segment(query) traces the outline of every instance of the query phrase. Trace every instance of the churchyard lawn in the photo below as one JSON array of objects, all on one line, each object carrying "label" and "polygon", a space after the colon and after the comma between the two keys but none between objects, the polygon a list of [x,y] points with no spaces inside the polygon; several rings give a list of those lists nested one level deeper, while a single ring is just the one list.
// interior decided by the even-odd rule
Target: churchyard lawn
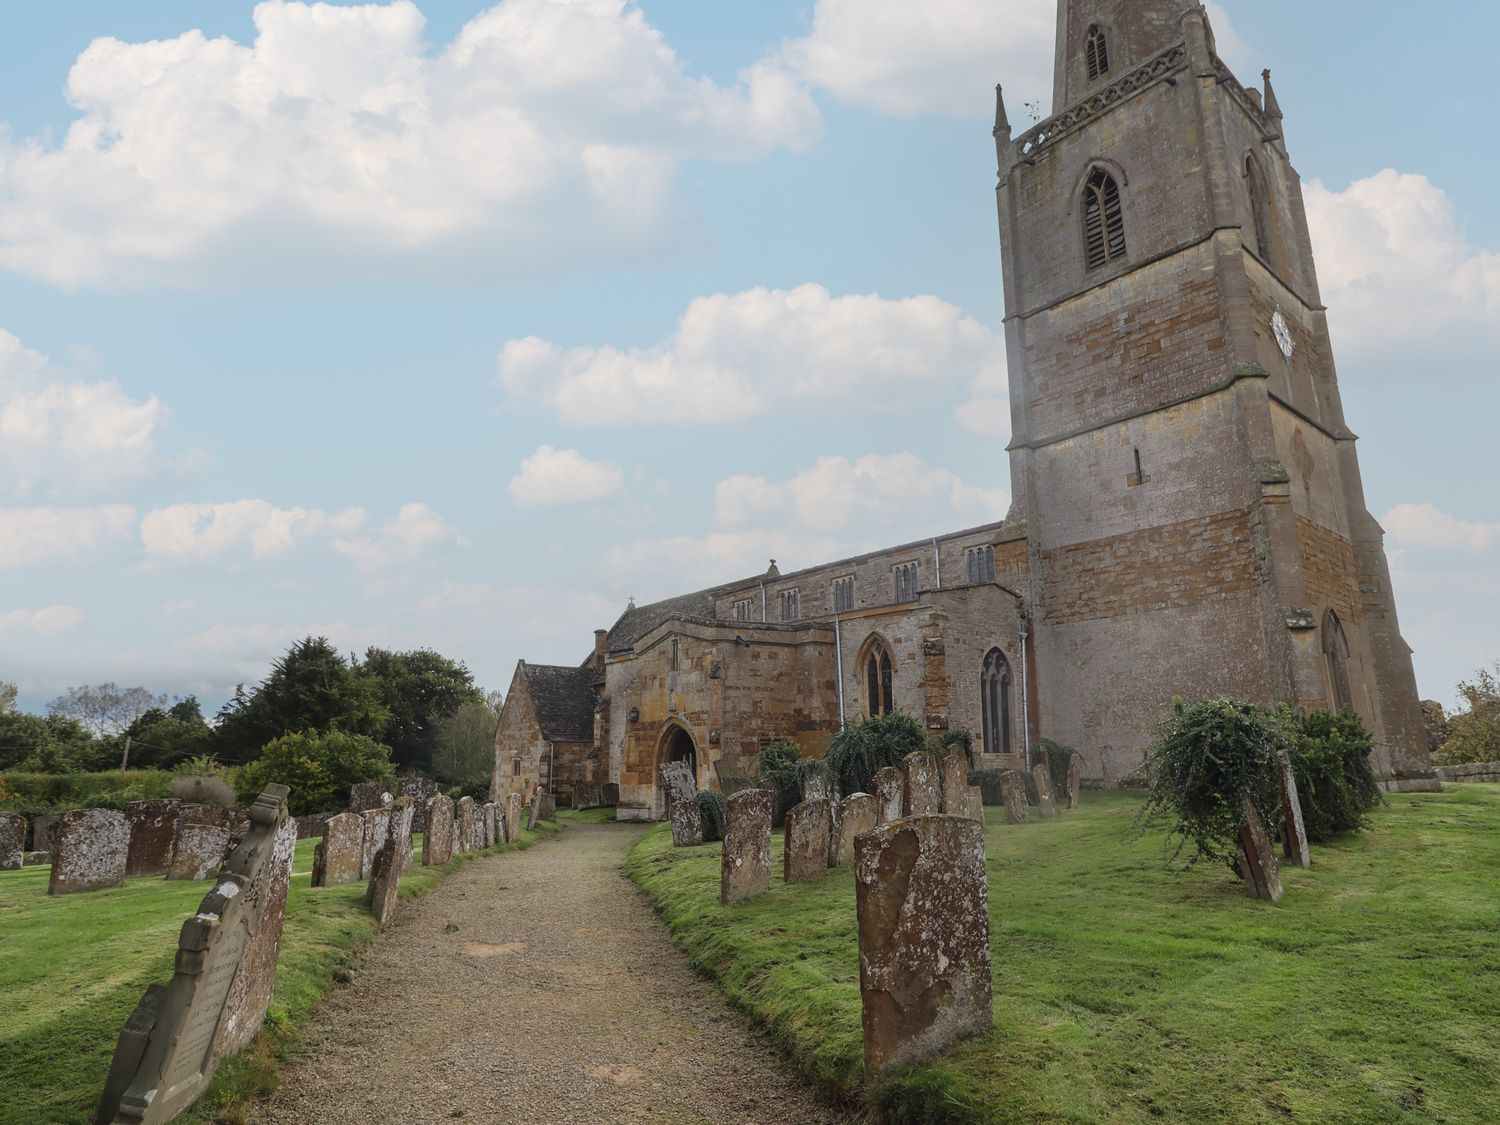
[{"label": "churchyard lawn", "polygon": [[[1004,825],[1002,809],[987,809],[986,845],[995,1001],[993,1028],[934,1062],[892,1077],[871,1094],[896,1121],[1492,1122],[1500,1094],[1500,786],[1452,784],[1441,794],[1391,795],[1368,832],[1315,848],[1313,869],[1281,868],[1287,896],[1278,906],[1251,900],[1227,869],[1167,867],[1161,834],[1139,836],[1134,826],[1140,795],[1085,792],[1083,809],[1021,827]],[[756,1015],[816,1082],[835,1094],[855,1097],[861,1082],[861,1031],[853,873],[847,866],[793,887],[781,882],[781,832],[774,833],[771,892],[728,909],[719,906],[719,844],[673,850],[668,826],[658,826],[632,850],[628,871],[656,902],[675,938],[736,1004]]]},{"label": "churchyard lawn", "polygon": [[[102,891],[58,897],[47,896],[49,868],[42,866],[0,873],[0,1070],[0,1125],[88,1123],[92,1118],[121,1026],[152,981],[170,978],[179,928],[212,884],[141,877]],[[312,889],[310,879],[315,838],[297,843],[274,994],[262,1034],[244,1053],[220,1066],[210,1090],[183,1120],[239,1120],[238,1106],[274,1083],[275,1063],[296,1045],[298,1025],[335,978],[356,970],[356,952],[374,936],[375,926],[363,903],[365,881]],[[415,866],[401,877],[400,897],[421,894],[474,856],[527,847],[558,826],[543,823],[512,845],[458,857],[444,869]]]}]

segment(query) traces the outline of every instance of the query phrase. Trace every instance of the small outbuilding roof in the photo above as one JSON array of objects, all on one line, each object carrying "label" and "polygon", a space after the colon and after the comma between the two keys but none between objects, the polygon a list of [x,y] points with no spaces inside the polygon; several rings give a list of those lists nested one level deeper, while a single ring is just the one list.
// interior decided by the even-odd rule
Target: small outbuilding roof
[{"label": "small outbuilding roof", "polygon": [[596,696],[594,688],[595,673],[591,666],[569,667],[522,664],[538,724],[544,738],[550,741],[592,742],[594,735],[594,717]]}]

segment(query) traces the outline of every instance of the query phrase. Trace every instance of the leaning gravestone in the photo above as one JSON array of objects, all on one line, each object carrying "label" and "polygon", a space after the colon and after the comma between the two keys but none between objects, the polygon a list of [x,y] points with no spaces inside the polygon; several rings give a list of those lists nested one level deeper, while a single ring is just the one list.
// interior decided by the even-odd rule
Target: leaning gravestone
[{"label": "leaning gravestone", "polygon": [[1312,864],[1309,845],[1302,812],[1294,770],[1289,757],[1283,756],[1281,761],[1282,777],[1283,822],[1282,829],[1284,851],[1286,858],[1295,862],[1304,868],[1310,868]]},{"label": "leaning gravestone", "polygon": [[392,798],[392,789],[389,782],[379,781],[358,782],[351,786],[351,793],[347,811],[360,812],[380,809],[389,804]]},{"label": "leaning gravestone", "polygon": [[835,819],[834,839],[830,852],[830,866],[843,866],[852,864],[855,859],[855,838],[877,827],[879,810],[877,798],[869,794],[858,793],[850,796],[839,803],[838,814]]},{"label": "leaning gravestone", "polygon": [[1001,774],[999,781],[1003,804],[1008,824],[1026,824],[1029,820],[1029,804],[1024,779],[1018,771],[1008,770]]},{"label": "leaning gravestone", "polygon": [[1239,850],[1238,861],[1241,875],[1251,895],[1264,900],[1278,903],[1284,894],[1275,853],[1261,817],[1247,799],[1243,805],[1239,833]]},{"label": "leaning gravestone", "polygon": [[931,753],[920,751],[908,755],[904,761],[904,783],[903,796],[905,817],[913,817],[940,814],[942,810],[942,791],[934,757]]},{"label": "leaning gravestone", "polygon": [[668,790],[669,806],[672,828],[674,847],[696,846],[703,843],[703,833],[694,774],[688,763],[680,761],[663,764],[660,769]]},{"label": "leaning gravestone", "polygon": [[360,813],[346,812],[328,818],[324,826],[323,839],[315,846],[311,886],[317,887],[338,885],[359,880],[363,863],[365,821]]},{"label": "leaning gravestone", "polygon": [[521,831],[521,823],[523,802],[520,793],[512,793],[507,796],[506,807],[507,843],[514,843],[518,838]]},{"label": "leaning gravestone", "polygon": [[899,767],[892,766],[879,769],[874,776],[874,786],[878,809],[878,822],[883,824],[902,818],[904,814],[904,798],[905,772]]},{"label": "leaning gravestone", "polygon": [[363,822],[361,861],[358,878],[364,879],[368,878],[373,865],[375,854],[388,836],[391,813],[391,805],[383,805],[378,808],[367,810],[359,814]]},{"label": "leaning gravestone", "polygon": [[53,836],[52,863],[48,894],[67,894],[106,888],[120,884],[125,876],[129,843],[129,830],[125,815],[114,809],[71,810],[62,814]]},{"label": "leaning gravestone", "polygon": [[966,1035],[982,1032],[992,1025],[992,994],[983,827],[972,819],[929,815],[878,827],[857,839],[856,889],[866,1076],[872,1076],[885,1067],[912,1063],[939,1051]]},{"label": "leaning gravestone", "polygon": [[1067,773],[1067,797],[1069,810],[1075,810],[1081,808],[1081,792],[1083,760],[1080,754],[1074,753],[1069,757]]},{"label": "leaning gravestone", "polygon": [[831,807],[828,798],[818,798],[800,803],[787,813],[784,826],[784,881],[789,884],[808,880],[827,872],[831,832]]},{"label": "leaning gravestone", "polygon": [[543,791],[539,787],[533,791],[528,808],[526,826],[527,830],[534,830],[540,818],[540,813]]},{"label": "leaning gravestone", "polygon": [[165,878],[171,880],[197,880],[214,878],[228,850],[229,830],[217,824],[179,823],[176,831],[172,858]]},{"label": "leaning gravestone", "polygon": [[394,802],[388,829],[388,837],[377,852],[366,894],[366,903],[377,922],[383,925],[394,913],[399,891],[399,881],[406,853],[410,846],[411,826],[414,813],[413,800],[409,797],[401,797]]},{"label": "leaning gravestone", "polygon": [[768,890],[770,883],[770,839],[773,797],[770,791],[762,789],[747,789],[732,795],[726,803],[726,826],[721,859],[721,904],[730,905]]},{"label": "leaning gravestone", "polygon": [[475,828],[475,803],[472,797],[464,796],[457,802],[456,821],[458,828],[459,851],[468,852],[474,850],[474,846],[476,833]]},{"label": "leaning gravestone", "polygon": [[455,812],[453,800],[445,795],[439,795],[429,802],[426,817],[428,828],[423,837],[422,863],[426,866],[443,866],[452,859],[452,835]]},{"label": "leaning gravestone", "polygon": [[295,832],[287,827],[286,786],[269,785],[251,809],[252,829],[227,861],[221,878],[181,929],[174,974],[166,985],[152,985],[126,1023],[119,1038],[95,1122],[117,1125],[162,1125],[186,1110],[208,1085],[218,1059],[253,1037],[263,1018],[275,969]]},{"label": "leaning gravestone", "polygon": [[180,802],[170,799],[162,799],[127,803],[126,816],[130,834],[126,878],[165,875],[170,867]]},{"label": "leaning gravestone", "polygon": [[25,865],[25,842],[27,827],[27,820],[23,815],[0,812],[0,870],[17,870]]},{"label": "leaning gravestone", "polygon": [[1042,818],[1053,817],[1057,815],[1057,811],[1052,789],[1050,771],[1046,762],[1042,762],[1033,767],[1032,774],[1038,796],[1038,816]]}]

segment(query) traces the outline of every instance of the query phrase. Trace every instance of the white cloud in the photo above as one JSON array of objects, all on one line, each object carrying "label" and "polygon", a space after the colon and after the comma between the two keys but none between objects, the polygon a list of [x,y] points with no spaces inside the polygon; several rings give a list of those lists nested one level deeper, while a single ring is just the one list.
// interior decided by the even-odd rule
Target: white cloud
[{"label": "white cloud", "polygon": [[175,39],[138,43],[100,37],[78,57],[67,78],[66,97],[80,114],[58,145],[41,138],[0,141],[0,266],[71,287],[127,278],[231,282],[247,274],[300,278],[318,270],[427,269],[521,276],[660,244],[678,217],[671,188],[684,158],[740,160],[811,143],[822,127],[818,111],[798,82],[772,61],[749,67],[727,87],[686,74],[679,58],[632,0],[504,0],[467,22],[453,41],[433,51],[423,39],[425,18],[411,0],[357,6],[267,0],[254,8],[255,37],[250,46],[189,30]]},{"label": "white cloud", "polygon": [[1406,503],[1397,506],[1384,516],[1382,523],[1394,543],[1403,548],[1415,550],[1460,550],[1483,553],[1500,542],[1500,523],[1485,523],[1464,521],[1441,510],[1431,503]]},{"label": "white cloud", "polygon": [[262,559],[287,554],[301,541],[335,532],[351,532],[366,519],[364,511],[354,508],[332,516],[319,510],[299,507],[281,509],[265,500],[244,500],[212,504],[182,503],[150,511],[140,522],[140,539],[149,556],[207,559],[248,548],[253,558]]},{"label": "white cloud", "polygon": [[73,559],[99,550],[110,542],[127,535],[133,526],[136,511],[127,504],[76,508],[58,507],[0,508],[0,569]]},{"label": "white cloud", "polygon": [[508,492],[521,508],[542,508],[601,501],[617,494],[623,486],[624,474],[619,466],[610,461],[591,461],[575,450],[543,445],[521,463],[519,473],[509,481]]},{"label": "white cloud", "polygon": [[1316,180],[1306,186],[1305,199],[1321,285],[1336,343],[1341,351],[1374,357],[1385,354],[1394,346],[1418,346],[1424,353],[1467,340],[1477,343],[1500,341],[1500,253],[1474,246],[1465,238],[1453,200],[1424,176],[1385,170],[1335,193]]},{"label": "white cloud", "polygon": [[140,403],[130,398],[116,382],[71,380],[59,373],[42,354],[23,346],[18,338],[0,328],[0,478],[9,481],[8,491],[15,497],[66,495],[87,490],[112,489],[146,475],[154,464],[153,431],[164,420],[165,410],[154,397]]},{"label": "white cloud", "polygon": [[67,604],[59,604],[32,611],[21,609],[0,613],[0,636],[18,633],[32,633],[42,636],[53,636],[71,631],[83,621],[85,615],[79,607]]},{"label": "white cloud", "polygon": [[566,350],[534,337],[508,342],[498,357],[501,384],[515,396],[551,404],[570,425],[619,426],[645,423],[741,421],[778,408],[796,408],[815,401],[835,401],[843,408],[898,410],[959,382],[971,382],[977,395],[1005,388],[1004,339],[951,304],[930,295],[890,301],[874,294],[834,297],[821,285],[806,284],[790,290],[755,289],[694,299],[669,338],[649,348],[581,347]]},{"label": "white cloud", "polygon": [[410,561],[441,545],[467,542],[458,529],[423,502],[414,502],[403,505],[394,519],[384,523],[377,535],[335,539],[333,545],[336,551],[352,559],[361,570],[372,571],[381,570]]}]

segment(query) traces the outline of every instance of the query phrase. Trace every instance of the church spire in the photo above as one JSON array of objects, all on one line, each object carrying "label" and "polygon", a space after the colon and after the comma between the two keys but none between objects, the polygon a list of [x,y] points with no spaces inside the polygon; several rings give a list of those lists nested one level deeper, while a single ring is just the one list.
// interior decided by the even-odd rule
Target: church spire
[{"label": "church spire", "polygon": [[1003,173],[1008,163],[1007,153],[1011,144],[1012,132],[1003,97],[1003,86],[996,84],[996,110],[995,123],[992,133],[995,140],[998,164]]}]

